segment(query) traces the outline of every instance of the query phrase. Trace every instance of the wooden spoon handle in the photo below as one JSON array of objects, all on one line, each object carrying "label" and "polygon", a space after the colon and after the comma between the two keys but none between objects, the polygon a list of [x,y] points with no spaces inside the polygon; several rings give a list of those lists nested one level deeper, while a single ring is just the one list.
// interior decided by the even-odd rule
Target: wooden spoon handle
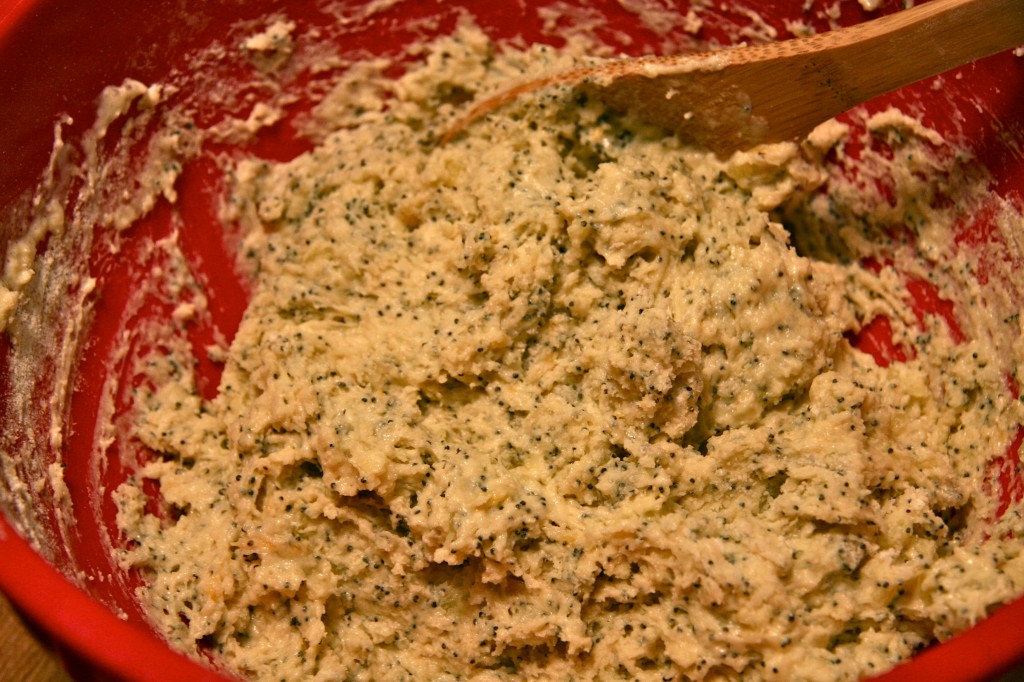
[{"label": "wooden spoon handle", "polygon": [[830,115],[838,114],[853,106],[906,85],[1024,43],[1024,0],[934,0],[869,22],[803,39],[763,46],[770,55],[777,47],[777,54],[768,59],[781,60],[792,54],[801,53],[806,56],[801,62],[801,78],[809,81],[808,96],[831,90],[834,103]]},{"label": "wooden spoon handle", "polygon": [[1024,0],[933,0],[875,20],[821,34],[780,42],[733,48],[708,53],[621,60],[594,67],[575,70],[524,83],[476,105],[447,131],[441,142],[448,141],[472,121],[527,92],[550,86],[583,86],[612,106],[723,155],[762,143],[783,141],[805,135],[819,124],[862,103],[900,87],[1024,43]]},{"label": "wooden spoon handle", "polygon": [[678,56],[609,64],[604,74],[597,74],[592,89],[614,106],[635,112],[639,117],[723,154],[764,142],[777,142],[807,134],[818,124],[857,105],[905,85],[1024,43],[1024,0],[932,0],[921,5],[854,26],[804,38],[732,49],[698,56]]}]

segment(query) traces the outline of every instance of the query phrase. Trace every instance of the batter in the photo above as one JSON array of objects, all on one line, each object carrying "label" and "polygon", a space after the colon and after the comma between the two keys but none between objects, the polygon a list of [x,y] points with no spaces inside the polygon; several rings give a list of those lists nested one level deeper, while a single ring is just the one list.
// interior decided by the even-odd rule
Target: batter
[{"label": "batter", "polygon": [[[1005,533],[1024,531],[1013,508],[996,519],[985,462],[1006,450],[1024,413],[1006,390],[1005,365],[989,344],[958,339],[940,317],[916,321],[901,280],[890,266],[864,268],[853,249],[888,227],[852,205],[824,206],[806,199],[826,178],[818,160],[847,133],[834,122],[806,143],[766,147],[723,161],[632,122],[572,93],[553,90],[512,103],[440,148],[435,138],[465,91],[501,89],[524,63],[570,64],[550,48],[497,51],[475,30],[433,43],[423,62],[396,81],[383,77],[383,65],[362,64],[315,115],[325,128],[319,146],[289,163],[243,160],[233,165],[224,218],[245,230],[242,258],[255,282],[251,304],[231,345],[217,399],[200,399],[187,357],[151,355],[137,400],[137,437],[161,456],[118,490],[119,522],[132,543],[121,558],[149,577],[141,596],[172,643],[253,680],[851,680],[879,671],[972,624],[1024,589],[1024,559]],[[891,320],[906,360],[882,366],[847,340],[880,314]],[[899,114],[873,121],[877,134],[898,131],[902,151],[926,159],[936,140]],[[901,185],[902,219],[948,227],[961,209],[916,204],[924,183]],[[856,222],[842,226],[843,258],[813,246],[813,232],[846,209]],[[165,513],[147,512],[146,480],[157,480]]]}]

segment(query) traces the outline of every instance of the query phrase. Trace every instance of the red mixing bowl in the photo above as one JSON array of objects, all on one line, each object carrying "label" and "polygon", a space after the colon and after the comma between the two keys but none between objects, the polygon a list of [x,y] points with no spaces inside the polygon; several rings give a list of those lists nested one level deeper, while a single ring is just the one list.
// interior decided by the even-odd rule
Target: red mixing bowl
[{"label": "red mixing bowl", "polygon": [[[171,303],[156,292],[140,306],[129,295],[148,274],[145,246],[171,231],[174,211],[183,219],[182,249],[208,294],[212,319],[189,330],[190,341],[200,349],[219,333],[230,339],[247,301],[246,282],[235,270],[231,239],[215,217],[220,177],[209,148],[186,168],[177,185],[179,200],[175,208],[164,201],[122,234],[101,234],[82,256],[96,283],[95,305],[75,329],[68,382],[55,371],[62,359],[43,353],[29,380],[12,365],[12,340],[0,332],[0,458],[14,451],[30,454],[10,463],[17,475],[0,474],[0,587],[22,613],[60,648],[74,678],[82,680],[222,680],[226,677],[173,652],[150,627],[133,593],[140,577],[122,572],[108,549],[119,542],[110,493],[144,455],[115,440],[100,467],[94,445],[105,417],[100,388],[127,366],[117,353],[119,334],[151,317],[169,314]],[[132,78],[148,84],[173,79],[197,89],[194,95],[207,124],[227,115],[245,114],[245,99],[202,100],[201,82],[231,83],[244,93],[252,76],[250,67],[229,57],[191,76],[196,52],[217,41],[232,46],[270,13],[280,12],[296,23],[298,34],[315,27],[344,54],[396,54],[426,30],[445,33],[456,23],[456,7],[468,8],[485,31],[496,38],[559,43],[558,29],[544,23],[527,3],[480,0],[411,0],[371,3],[364,0],[132,0],[0,0],[0,207],[15,217],[46,167],[54,141],[54,124],[66,113],[74,122],[62,125],[62,138],[73,141],[92,125],[101,88]],[[872,112],[894,104],[917,114],[946,136],[972,149],[994,178],[994,191],[1022,209],[1024,198],[1024,58],[1006,52],[868,104]],[[744,36],[788,38],[785,19],[800,19],[820,31],[901,9],[901,0],[889,0],[869,14],[856,3],[815,0],[755,0],[742,4],[696,2],[704,25],[696,35],[678,28],[662,31],[640,25],[630,3],[607,0],[578,1],[599,18],[595,32],[622,52],[635,55],[731,43]],[[988,680],[1024,659],[1024,600],[1001,608],[971,630],[930,648],[879,680]],[[288,159],[311,147],[292,124],[311,104],[300,96],[287,117],[238,151],[272,159]],[[1020,436],[1006,453],[992,453],[995,490],[1005,505],[1020,502],[1024,487],[1018,473]],[[854,340],[883,363],[898,357],[882,323],[871,326]],[[61,463],[68,496],[63,500],[46,486],[14,494],[20,480],[34,480],[55,462]],[[955,325],[949,306],[922,285],[911,289],[920,315],[942,315]],[[957,236],[964,245],[990,245],[995,237],[984,211]],[[201,390],[208,398],[217,391],[218,366],[200,353]],[[0,222],[0,259],[26,228],[9,217]],[[301,93],[318,74],[292,73],[288,86]],[[685,15],[688,1],[649,0],[649,8],[677,7]],[[127,408],[127,389],[115,391],[114,419]],[[69,500],[74,509],[73,523],[62,523],[58,508]],[[63,430],[62,443],[48,437],[53,418]],[[39,341],[48,339],[47,316],[40,311]],[[748,8],[756,9],[766,23],[755,23]],[[438,16],[437,24],[417,20]]]}]

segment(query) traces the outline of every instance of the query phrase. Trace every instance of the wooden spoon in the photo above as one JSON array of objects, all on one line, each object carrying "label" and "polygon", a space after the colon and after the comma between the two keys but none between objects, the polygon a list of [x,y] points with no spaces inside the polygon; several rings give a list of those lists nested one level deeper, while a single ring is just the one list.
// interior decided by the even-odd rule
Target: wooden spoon
[{"label": "wooden spoon", "polygon": [[441,142],[448,141],[473,121],[525,93],[552,86],[582,87],[605,100],[610,105],[722,155],[759,144],[794,139],[808,134],[815,126],[857,105],[897,88],[1024,43],[1024,0],[932,0],[915,7],[843,29],[782,42],[732,48],[701,54],[617,60],[595,67],[583,68],[524,83],[476,105],[447,131]]}]

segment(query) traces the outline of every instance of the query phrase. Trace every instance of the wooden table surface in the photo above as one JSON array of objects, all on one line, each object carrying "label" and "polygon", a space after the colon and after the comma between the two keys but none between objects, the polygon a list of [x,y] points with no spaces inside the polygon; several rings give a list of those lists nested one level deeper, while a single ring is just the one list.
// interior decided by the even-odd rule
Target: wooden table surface
[{"label": "wooden table surface", "polygon": [[70,682],[57,656],[34,637],[4,597],[0,594],[0,682]]}]

